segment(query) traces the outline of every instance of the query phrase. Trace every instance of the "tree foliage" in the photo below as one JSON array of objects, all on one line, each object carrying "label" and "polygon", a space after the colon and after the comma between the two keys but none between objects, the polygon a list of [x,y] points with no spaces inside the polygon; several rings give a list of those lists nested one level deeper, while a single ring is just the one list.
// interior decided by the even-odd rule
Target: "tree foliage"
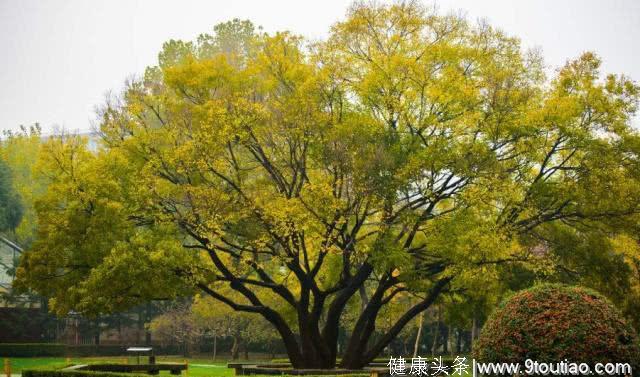
[{"label": "tree foliage", "polygon": [[191,347],[199,340],[203,337],[207,330],[204,322],[191,309],[190,303],[177,303],[166,309],[163,313],[156,317],[148,324],[148,328],[156,339],[162,342],[172,343],[174,342],[182,345],[185,356],[189,356],[191,352]]},{"label": "tree foliage", "polygon": [[267,349],[273,349],[278,347],[280,339],[274,328],[264,319],[251,314],[234,310],[225,305],[221,305],[218,301],[208,296],[203,296],[197,295],[191,310],[194,314],[203,324],[208,331],[210,335],[223,338],[231,337],[233,341],[230,352],[232,359],[238,359],[241,348],[247,357],[249,346],[262,346]]},{"label": "tree foliage", "polygon": [[630,363],[636,368],[640,354],[636,334],[633,328],[625,322],[621,314],[608,300],[598,293],[582,288],[551,284],[544,284],[518,293],[506,300],[491,316],[483,329],[474,351],[474,357],[484,362],[523,362],[527,359],[551,363],[566,360],[576,363]]},{"label": "tree foliage", "polygon": [[16,229],[21,221],[24,209],[20,198],[13,186],[13,181],[11,172],[8,166],[4,161],[0,159],[0,231],[12,231]]},{"label": "tree foliage", "polygon": [[36,232],[36,215],[34,205],[35,198],[44,192],[44,179],[38,177],[34,174],[33,170],[39,155],[41,140],[41,132],[38,123],[28,128],[22,126],[19,132],[3,132],[3,138],[0,142],[0,158],[6,165],[3,175],[10,175],[10,179],[3,177],[2,182],[7,185],[7,189],[12,191],[13,205],[20,207],[14,209],[13,221],[9,229],[13,232],[9,236],[24,247],[28,247],[34,239]]},{"label": "tree foliage", "polygon": [[638,87],[624,76],[599,74],[600,60],[590,52],[566,64],[550,81],[544,77],[541,57],[521,49],[519,41],[486,24],[475,25],[459,17],[438,15],[412,1],[393,5],[355,4],[344,20],[334,25],[326,41],[311,44],[289,32],[258,34],[248,22],[232,21],[193,42],[171,41],[164,45],[157,66],[148,68],[143,79],[131,83],[121,97],[110,100],[101,112],[102,149],[90,154],[79,139],[49,140],[40,168],[52,178],[38,203],[39,239],[23,259],[19,282],[52,297],[51,306],[62,315],[72,309],[88,313],[117,310],[144,300],[202,292],[235,310],[260,315],[276,328],[295,367],[330,367],[336,365],[338,327],[346,309],[355,307],[340,365],[357,369],[375,358],[404,327],[444,293],[482,287],[498,278],[501,266],[509,264],[552,271],[563,264],[556,254],[558,242],[570,235],[603,238],[627,232],[636,223],[640,196],[640,139],[629,123],[637,105]]}]

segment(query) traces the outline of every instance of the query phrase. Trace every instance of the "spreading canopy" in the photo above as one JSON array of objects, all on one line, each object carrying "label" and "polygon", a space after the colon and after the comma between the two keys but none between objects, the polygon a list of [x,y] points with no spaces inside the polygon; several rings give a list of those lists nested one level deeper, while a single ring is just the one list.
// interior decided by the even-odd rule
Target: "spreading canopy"
[{"label": "spreading canopy", "polygon": [[[102,148],[90,153],[78,139],[50,140],[40,167],[52,180],[39,203],[39,239],[23,259],[20,282],[52,297],[52,307],[61,314],[73,309],[87,313],[117,310],[143,300],[169,298],[198,290],[239,311],[260,314],[277,329],[295,366],[324,367],[336,365],[338,326],[345,308],[357,308],[342,359],[343,367],[359,368],[375,357],[416,315],[430,306],[443,291],[477,287],[495,278],[499,264],[546,260],[553,269],[555,238],[572,234],[610,234],[627,230],[636,219],[640,197],[638,135],[629,125],[637,101],[638,87],[624,76],[600,76],[598,58],[589,52],[564,66],[551,81],[544,78],[542,61],[535,53],[523,52],[518,41],[485,24],[475,25],[457,17],[437,15],[415,3],[352,6],[345,20],[334,25],[327,41],[311,44],[291,33],[257,34],[249,22],[234,21],[217,26],[215,35],[203,35],[195,42],[169,41],[164,47],[157,66],[148,68],[143,79],[131,82],[122,97],[108,102],[101,113]],[[388,303],[403,302],[404,310],[396,310],[383,332],[372,338],[378,317]]]}]

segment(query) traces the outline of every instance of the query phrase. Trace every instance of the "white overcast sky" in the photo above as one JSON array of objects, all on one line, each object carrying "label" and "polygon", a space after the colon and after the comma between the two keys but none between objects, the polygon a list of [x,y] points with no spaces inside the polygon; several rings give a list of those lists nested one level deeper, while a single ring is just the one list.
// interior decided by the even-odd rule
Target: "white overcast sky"
[{"label": "white overcast sky", "polygon": [[[39,122],[46,132],[59,125],[73,131],[89,129],[95,106],[103,102],[105,93],[122,89],[125,78],[142,74],[146,66],[154,64],[162,43],[169,39],[193,40],[200,33],[209,31],[217,23],[234,18],[249,19],[267,31],[290,30],[314,39],[325,38],[331,24],[343,18],[351,0],[319,0],[309,1],[279,0],[263,1],[257,0],[193,1],[127,0],[92,1],[84,0],[0,0],[0,129],[15,129],[21,124],[27,125]],[[441,12],[464,11],[470,19],[483,18],[510,34],[521,38],[525,47],[541,47],[548,66],[555,68],[586,50],[596,51],[604,60],[603,71],[627,75],[640,81],[640,0],[437,0]]]}]

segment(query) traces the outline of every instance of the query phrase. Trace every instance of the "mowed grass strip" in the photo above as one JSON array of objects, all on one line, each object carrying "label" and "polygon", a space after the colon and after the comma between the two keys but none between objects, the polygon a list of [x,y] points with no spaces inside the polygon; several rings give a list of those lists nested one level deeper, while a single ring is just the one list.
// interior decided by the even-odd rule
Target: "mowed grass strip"
[{"label": "mowed grass strip", "polygon": [[[23,369],[61,369],[70,365],[104,363],[125,363],[134,364],[138,361],[136,357],[94,357],[70,358],[70,363],[67,363],[67,358],[10,358],[11,366],[13,374],[20,374]],[[233,377],[234,373],[233,369],[227,368],[227,364],[230,360],[213,361],[209,358],[188,358],[189,367],[188,374],[189,377]],[[160,356],[155,359],[160,362],[184,363],[185,357],[171,356]],[[159,375],[166,376],[172,376],[168,371],[162,371]],[[267,360],[246,361],[246,362],[269,363]],[[147,357],[141,357],[141,362],[146,363]],[[337,377],[355,377],[350,375],[343,375]],[[274,377],[257,375],[254,377]],[[332,377],[329,375],[325,375],[320,377]],[[183,371],[182,377],[187,377]],[[464,375],[470,375],[469,371]],[[305,376],[308,377],[317,377],[315,376]]]},{"label": "mowed grass strip", "polygon": [[[81,358],[73,357],[68,360],[66,358],[50,357],[44,357],[42,358],[10,358],[11,369],[13,374],[18,374],[27,369],[61,369],[70,365],[85,364],[108,363],[124,363],[125,361],[130,364],[137,363],[137,357],[85,357]],[[189,369],[188,373],[189,377],[233,377],[233,370],[226,367],[228,361],[219,361],[213,362],[211,359],[201,358],[186,359],[189,363]],[[183,363],[185,358],[175,357],[156,357],[158,363],[164,362]],[[147,357],[141,357],[141,363],[147,363]],[[170,375],[169,371],[162,371],[161,375]]]}]

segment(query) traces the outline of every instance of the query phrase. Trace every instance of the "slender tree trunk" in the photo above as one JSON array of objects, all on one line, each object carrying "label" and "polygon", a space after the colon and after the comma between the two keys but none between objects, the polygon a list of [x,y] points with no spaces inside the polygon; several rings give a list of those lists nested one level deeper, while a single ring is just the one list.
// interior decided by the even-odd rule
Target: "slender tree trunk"
[{"label": "slender tree trunk", "polygon": [[435,355],[437,350],[439,337],[440,329],[440,313],[439,308],[436,307],[436,319],[434,323],[433,330],[433,341],[431,349],[431,355]]},{"label": "slender tree trunk", "polygon": [[213,361],[215,361],[217,357],[217,334],[218,333],[214,332],[213,347]]},{"label": "slender tree trunk", "polygon": [[[151,318],[151,304],[147,303],[145,307],[144,314],[144,320],[145,324],[149,322]],[[145,345],[150,346],[152,341],[151,336],[152,338],[150,329],[146,326],[145,327]]]},{"label": "slender tree trunk", "polygon": [[118,316],[117,324],[118,328],[118,338],[119,344],[123,344],[122,326],[122,321],[120,316]]},{"label": "slender tree trunk", "polygon": [[233,342],[231,350],[231,354],[232,360],[237,360],[239,356],[238,341],[237,336],[234,335],[233,338]]},{"label": "slender tree trunk", "polygon": [[189,356],[189,342],[186,340],[184,340],[183,343],[183,356],[186,358],[190,357]]},{"label": "slender tree trunk", "polygon": [[100,346],[100,320],[99,318],[94,321],[94,345],[98,346],[99,344]]},{"label": "slender tree trunk", "polygon": [[449,343],[450,339],[449,335],[450,335],[449,327],[445,324],[443,324],[445,332],[445,333],[442,344],[443,344],[443,354],[445,354],[449,353]]},{"label": "slender tree trunk", "polygon": [[425,314],[423,310],[420,316],[419,320],[418,329],[414,346],[413,357],[414,358],[416,358],[418,354],[421,337],[424,318]]},{"label": "slender tree trunk", "polygon": [[471,341],[469,346],[469,350],[472,351],[473,351],[473,344],[477,336],[477,323],[475,314],[474,312],[472,319],[471,339]]},{"label": "slender tree trunk", "polygon": [[139,308],[136,310],[137,320],[136,322],[137,326],[135,337],[136,341],[135,339],[136,344],[140,344],[141,338],[141,334],[144,328],[144,325],[142,313],[142,310],[143,309]]}]

